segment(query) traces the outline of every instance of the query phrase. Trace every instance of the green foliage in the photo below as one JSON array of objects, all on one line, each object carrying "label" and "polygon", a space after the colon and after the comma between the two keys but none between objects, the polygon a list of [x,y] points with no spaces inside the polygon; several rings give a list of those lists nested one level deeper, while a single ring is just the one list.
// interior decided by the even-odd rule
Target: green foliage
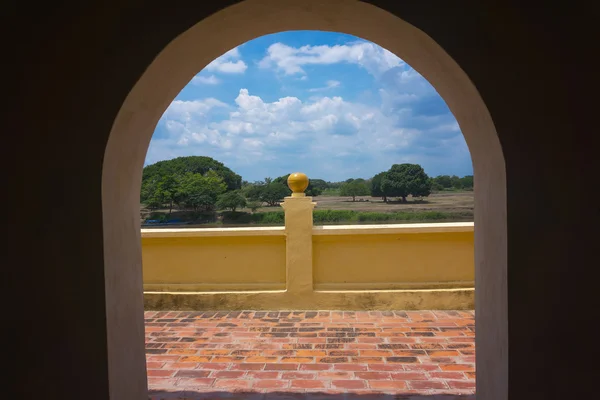
[{"label": "green foliage", "polygon": [[214,208],[218,198],[222,194],[226,191],[227,187],[222,178],[214,171],[210,171],[204,176],[198,173],[186,172],[179,180],[179,189],[177,195],[177,199],[178,203],[182,204],[186,207],[196,210],[202,209],[207,210]]},{"label": "green foliage", "polygon": [[324,196],[339,196],[340,191],[339,188],[326,188],[321,195]]},{"label": "green foliage", "polygon": [[461,178],[455,175],[451,176],[447,175],[441,175],[434,178],[431,178],[432,190],[440,191],[445,190],[473,190],[473,175],[468,175]]},{"label": "green foliage", "polygon": [[[321,195],[326,188],[327,184],[324,180],[320,179],[309,179],[309,184],[305,192],[306,195],[315,197]],[[278,177],[272,180],[275,183],[283,183],[288,190],[287,196],[291,195],[291,191],[287,185],[287,180],[290,174],[286,174],[286,175]]]},{"label": "green foliage", "polygon": [[246,205],[246,207],[252,211],[253,213],[257,211],[262,205],[263,204],[259,201],[248,201]]},{"label": "green foliage", "polygon": [[216,206],[219,210],[230,210],[234,213],[238,208],[242,208],[246,207],[246,199],[237,191],[230,191],[232,192],[227,192],[219,196]]},{"label": "green foliage", "polygon": [[264,189],[266,186],[263,182],[259,183],[250,184],[246,186],[242,189],[242,191],[245,197],[249,199],[254,201],[258,201],[261,199],[262,193]]},{"label": "green foliage", "polygon": [[424,197],[429,195],[431,191],[431,183],[428,176],[420,165],[416,164],[395,164],[386,173],[382,179],[381,186],[382,191],[386,197],[401,197],[403,202],[406,202],[406,196],[411,195],[418,197]]},{"label": "green foliage", "polygon": [[225,224],[257,224],[276,225],[280,225],[284,224],[284,211],[277,211],[275,212],[262,212],[250,214],[250,213],[239,213],[226,212],[222,213],[222,222]]},{"label": "green foliage", "polygon": [[371,196],[375,197],[379,197],[383,198],[384,201],[388,201],[381,187],[381,183],[383,179],[385,176],[386,172],[385,171],[378,174],[376,174],[371,180]]},{"label": "green foliage", "polygon": [[474,180],[472,175],[467,175],[460,179],[461,181],[461,183],[462,189],[467,190],[473,190],[474,186]]},{"label": "green foliage", "polygon": [[373,223],[411,221],[449,221],[447,220],[459,221],[472,219],[472,213],[466,212],[451,212],[429,211],[405,212],[365,212],[349,210],[315,210],[313,214],[313,220],[315,224],[340,223]]},{"label": "green foliage", "polygon": [[313,213],[313,219],[314,223],[318,224],[336,222],[345,222],[356,221],[357,212],[350,210],[315,210]]},{"label": "green foliage", "polygon": [[233,190],[240,189],[242,181],[241,177],[228,168],[222,163],[215,160],[209,157],[199,156],[190,156],[188,157],[180,157],[169,160],[161,161],[151,165],[146,166],[143,171],[142,185],[155,183],[160,181],[166,176],[175,177],[184,175],[187,173],[192,173],[204,175],[211,171],[215,172],[225,182],[227,190]]},{"label": "green foliage", "polygon": [[356,196],[370,195],[370,191],[368,186],[364,179],[356,179],[344,184],[340,188],[340,196],[348,196],[352,197],[352,201],[354,202]]},{"label": "green foliage", "polygon": [[260,194],[260,201],[265,202],[270,206],[274,206],[278,205],[280,201],[282,201],[284,197],[288,196],[292,193],[287,186],[282,183],[274,181],[264,186]]}]

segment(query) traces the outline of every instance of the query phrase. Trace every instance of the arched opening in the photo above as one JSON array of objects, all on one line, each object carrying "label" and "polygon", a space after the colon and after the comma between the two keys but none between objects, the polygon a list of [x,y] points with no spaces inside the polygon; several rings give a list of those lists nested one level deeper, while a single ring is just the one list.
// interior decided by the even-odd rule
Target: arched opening
[{"label": "arched opening", "polygon": [[[139,224],[139,186],[144,159],[154,127],[167,106],[193,75],[222,53],[252,38],[284,30],[317,30],[345,32],[375,42],[403,59],[428,80],[445,100],[458,122],[471,152],[475,174],[475,240],[477,339],[477,394],[482,399],[501,399],[507,397],[506,233],[506,193],[504,159],[491,117],[475,88],[460,67],[427,35],[393,15],[368,4],[342,0],[325,3],[316,2],[282,3],[274,1],[247,1],[225,9],[202,21],[170,43],[148,68],[128,96],[118,115],[111,132],[104,159],[102,190],[109,363],[110,391],[113,398],[136,398],[145,392],[146,382],[144,370],[142,281]],[[202,42],[202,51],[187,52],[198,47]]]}]

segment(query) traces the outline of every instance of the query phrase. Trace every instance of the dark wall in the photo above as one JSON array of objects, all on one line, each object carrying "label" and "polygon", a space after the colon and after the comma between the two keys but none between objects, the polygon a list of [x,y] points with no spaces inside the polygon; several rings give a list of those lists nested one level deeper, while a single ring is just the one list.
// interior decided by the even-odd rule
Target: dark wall
[{"label": "dark wall", "polygon": [[[22,381],[18,386],[23,398],[107,399],[107,386],[100,175],[104,148],[114,117],[128,92],[150,61],[170,40],[212,12],[233,2],[98,1],[81,2],[3,4],[1,36],[3,43],[3,145],[5,210],[11,230],[6,255],[11,287],[22,292],[9,307],[14,315],[4,327],[14,328],[21,345],[16,367]],[[428,33],[461,65],[479,89],[497,127],[506,157],[508,188],[510,399],[573,398],[575,394],[590,393],[600,374],[596,354],[598,331],[592,328],[599,304],[593,290],[596,284],[599,208],[593,195],[597,186],[598,158],[592,142],[598,139],[598,120],[594,112],[595,66],[591,59],[598,46],[591,41],[598,34],[597,21],[591,21],[596,10],[577,8],[575,2],[537,8],[506,2],[494,6],[477,3],[439,1],[399,2],[373,1]]]}]

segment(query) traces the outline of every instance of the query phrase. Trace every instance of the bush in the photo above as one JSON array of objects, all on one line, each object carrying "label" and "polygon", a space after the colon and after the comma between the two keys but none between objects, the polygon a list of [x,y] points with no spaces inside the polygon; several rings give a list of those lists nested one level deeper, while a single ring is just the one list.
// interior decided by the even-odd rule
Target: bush
[{"label": "bush", "polygon": [[344,222],[349,222],[357,220],[357,212],[350,210],[315,210],[313,214],[313,222],[316,223]]},{"label": "bush", "polygon": [[248,203],[247,201],[246,207],[252,211],[253,213],[257,211],[262,205],[262,202],[258,201],[249,201]]}]

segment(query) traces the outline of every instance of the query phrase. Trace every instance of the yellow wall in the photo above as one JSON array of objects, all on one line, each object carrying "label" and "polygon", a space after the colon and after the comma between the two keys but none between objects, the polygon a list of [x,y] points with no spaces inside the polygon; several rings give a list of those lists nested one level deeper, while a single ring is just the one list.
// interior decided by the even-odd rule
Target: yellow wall
[{"label": "yellow wall", "polygon": [[474,232],[404,233],[400,232],[391,234],[364,234],[313,236],[313,273],[315,290],[344,290],[377,289],[455,287],[473,286],[474,276]]},{"label": "yellow wall", "polygon": [[195,291],[208,291],[284,289],[286,280],[285,236],[273,236],[170,237],[142,237],[143,276],[145,290],[164,291],[172,290]]},{"label": "yellow wall", "polygon": [[474,305],[474,252],[472,223],[337,226],[312,227],[312,211],[314,204],[309,197],[288,197],[284,205],[287,227],[255,228],[172,229],[142,229],[142,247],[145,297],[145,306],[149,309],[193,310],[286,309],[345,309],[349,310],[396,309],[472,309]]}]

